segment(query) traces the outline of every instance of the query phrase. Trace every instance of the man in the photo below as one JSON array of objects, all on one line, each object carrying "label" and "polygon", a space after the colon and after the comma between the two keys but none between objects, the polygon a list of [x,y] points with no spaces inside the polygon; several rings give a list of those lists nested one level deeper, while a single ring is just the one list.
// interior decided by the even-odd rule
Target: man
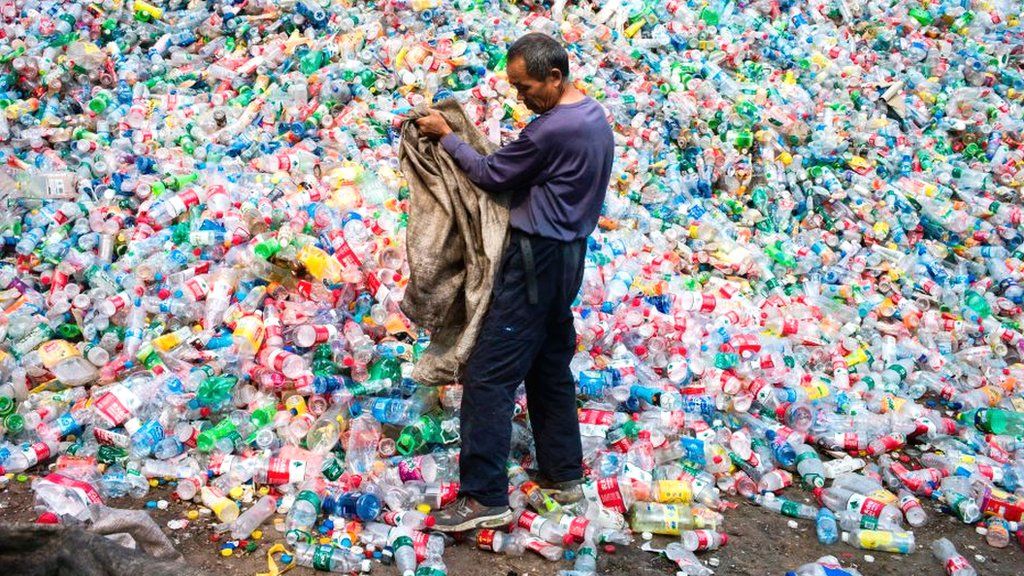
[{"label": "man", "polygon": [[516,388],[525,380],[529,414],[537,452],[538,484],[565,502],[581,497],[582,453],[576,406],[575,385],[569,366],[577,344],[571,307],[582,282],[587,237],[595,229],[610,177],[613,158],[613,135],[602,107],[570,84],[567,52],[554,38],[534,32],[517,40],[507,52],[507,75],[519,98],[537,116],[512,143],[484,157],[455,135],[441,115],[435,112],[416,120],[421,134],[438,139],[471,181],[486,192],[513,191],[510,209],[511,234],[492,293],[492,299],[475,347],[465,366],[461,412],[460,499],[436,515],[435,529],[452,532],[507,525],[512,518],[508,505],[507,465]]}]

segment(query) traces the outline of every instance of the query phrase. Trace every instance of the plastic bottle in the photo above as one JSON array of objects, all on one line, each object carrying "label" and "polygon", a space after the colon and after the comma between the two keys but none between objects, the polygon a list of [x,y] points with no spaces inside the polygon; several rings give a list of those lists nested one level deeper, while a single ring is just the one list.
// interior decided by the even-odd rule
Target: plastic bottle
[{"label": "plastic bottle", "polygon": [[415,573],[417,565],[415,551],[413,547],[413,541],[408,531],[402,528],[398,528],[391,530],[389,537],[389,544],[392,549],[396,565],[403,576],[408,576]]},{"label": "plastic bottle", "polygon": [[277,498],[268,495],[263,497],[235,519],[231,526],[231,534],[232,538],[238,540],[248,538],[250,534],[266,521],[277,510]]},{"label": "plastic bottle", "polygon": [[715,550],[728,543],[728,535],[724,533],[708,530],[688,530],[681,533],[681,542],[686,549],[695,552],[700,551]]},{"label": "plastic bottle", "polygon": [[350,551],[340,548],[336,548],[328,544],[313,545],[300,542],[296,544],[294,558],[298,565],[311,568],[317,571],[341,573],[364,572],[369,570],[370,561],[366,559],[360,559],[353,556]]},{"label": "plastic bottle", "polygon": [[200,491],[202,504],[212,510],[220,521],[226,523],[233,523],[239,516],[239,508],[236,503],[219,493],[215,488],[207,486],[203,486]]},{"label": "plastic bottle", "polygon": [[943,564],[946,572],[950,576],[972,576],[978,574],[965,558],[959,554],[952,542],[945,538],[940,538],[932,543],[931,549],[934,556],[938,560]]},{"label": "plastic bottle", "polygon": [[758,504],[766,508],[787,516],[815,520],[818,516],[818,510],[816,507],[804,504],[780,497],[774,497],[770,494],[766,495],[759,494],[754,497],[754,501]]},{"label": "plastic bottle", "polygon": [[562,570],[558,572],[558,576],[587,576],[596,574],[597,568],[597,553],[596,548],[592,542],[588,541],[582,544],[576,551],[576,557],[575,557],[572,570]]},{"label": "plastic bottle", "polygon": [[910,492],[906,490],[900,490],[899,494],[900,502],[900,507],[908,524],[914,528],[922,526],[927,523],[927,515],[916,497]]},{"label": "plastic bottle", "polygon": [[699,528],[705,528],[714,529],[717,524],[713,518],[708,520],[700,516],[694,515],[690,507],[683,505],[677,505],[641,502],[633,505],[630,511],[630,526],[634,532],[647,532],[670,535],[678,535],[684,530]]},{"label": "plastic bottle", "polygon": [[816,534],[819,542],[823,544],[832,544],[838,541],[840,537],[840,527],[834,514],[827,508],[823,507],[818,510],[815,521]]},{"label": "plastic bottle", "polygon": [[915,547],[914,533],[908,532],[858,529],[851,532],[843,532],[842,537],[843,542],[847,543],[857,548],[904,554],[914,553]]},{"label": "plastic bottle", "polygon": [[860,572],[853,568],[843,568],[837,559],[833,556],[825,556],[818,559],[816,562],[805,564],[795,570],[787,572],[785,576],[861,576]]},{"label": "plastic bottle", "polygon": [[421,562],[416,571],[416,576],[447,576],[447,567],[439,555],[431,555]]}]

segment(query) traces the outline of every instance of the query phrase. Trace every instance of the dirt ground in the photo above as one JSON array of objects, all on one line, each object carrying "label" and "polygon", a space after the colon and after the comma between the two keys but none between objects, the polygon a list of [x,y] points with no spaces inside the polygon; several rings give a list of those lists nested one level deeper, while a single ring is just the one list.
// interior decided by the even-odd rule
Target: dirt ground
[{"label": "dirt ground", "polygon": [[[702,555],[702,560],[717,559],[716,574],[746,576],[779,575],[826,554],[835,555],[846,566],[856,567],[866,576],[944,574],[944,569],[930,553],[931,541],[943,536],[949,538],[970,561],[981,576],[1016,576],[1022,573],[1024,553],[1015,542],[1005,549],[990,548],[975,530],[927,504],[930,524],[915,531],[918,551],[908,556],[858,550],[841,543],[830,546],[820,545],[815,538],[813,523],[800,520],[798,529],[789,528],[788,519],[751,504],[741,503],[738,507],[725,513],[725,531],[730,537],[728,545],[719,551]],[[169,530],[168,521],[184,518],[187,510],[195,508],[188,503],[173,500],[166,488],[157,488],[148,497],[154,500],[165,498],[170,504],[166,510],[154,509],[150,512],[190,563],[218,576],[250,576],[267,569],[266,552],[270,544],[282,538],[271,525],[264,526],[265,535],[257,552],[222,558],[217,544],[210,541],[209,521],[201,517],[181,530]],[[570,562],[548,562],[536,556],[507,557],[477,550],[467,543],[458,543],[449,548],[444,555],[451,576],[553,576],[560,570],[572,568]],[[629,546],[620,546],[614,554],[600,554],[599,574],[641,576],[670,575],[675,572],[672,563],[658,555],[640,550],[639,542]],[[12,482],[0,495],[0,522],[31,521],[36,517],[29,483]],[[107,502],[113,507],[142,507],[144,502],[123,499]],[[374,563],[373,574],[397,575],[395,568]],[[290,575],[314,574],[313,569],[295,568]],[[794,490],[788,497],[807,501],[806,494]],[[668,538],[656,537],[652,544],[658,547],[670,542]]]}]

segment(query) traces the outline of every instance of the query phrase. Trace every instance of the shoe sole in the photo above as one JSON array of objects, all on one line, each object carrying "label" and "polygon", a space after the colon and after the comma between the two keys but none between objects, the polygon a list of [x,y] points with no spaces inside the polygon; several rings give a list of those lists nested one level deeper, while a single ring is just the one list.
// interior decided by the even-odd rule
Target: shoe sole
[{"label": "shoe sole", "polygon": [[440,532],[462,532],[472,530],[478,528],[498,528],[506,526],[512,522],[513,516],[511,510],[507,510],[500,515],[479,517],[467,520],[459,524],[452,526],[442,526],[434,525],[433,530]]}]

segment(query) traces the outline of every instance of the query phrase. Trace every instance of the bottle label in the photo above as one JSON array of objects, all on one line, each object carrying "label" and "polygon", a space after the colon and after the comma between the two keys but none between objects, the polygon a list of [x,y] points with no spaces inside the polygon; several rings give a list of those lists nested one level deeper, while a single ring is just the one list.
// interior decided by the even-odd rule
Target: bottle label
[{"label": "bottle label", "polygon": [[444,482],[446,483],[441,483],[439,491],[439,507],[443,508],[444,507],[457,499],[460,486],[459,482]]},{"label": "bottle label", "polygon": [[267,483],[273,485],[289,484],[300,482],[305,478],[305,471],[306,463],[303,461],[276,457],[272,457],[268,460],[267,475]]},{"label": "bottle label", "polygon": [[412,548],[414,545],[413,539],[409,536],[399,536],[393,541],[391,545],[393,549],[397,549],[401,547],[406,546]]},{"label": "bottle label", "polygon": [[191,296],[193,300],[202,300],[209,292],[209,287],[204,276],[197,276],[187,281],[184,286],[184,291]]},{"label": "bottle label", "polygon": [[37,350],[38,355],[45,368],[49,370],[53,368],[59,363],[68,359],[81,356],[81,354],[75,346],[64,340],[51,340],[42,344]]},{"label": "bottle label", "polygon": [[874,491],[868,494],[868,497],[878,501],[886,505],[898,503],[898,499],[895,494],[883,488]]},{"label": "bottle label", "polygon": [[545,520],[534,513],[529,511],[523,511],[519,517],[517,522],[518,526],[532,532],[534,524],[537,524],[538,530]]},{"label": "bottle label", "polygon": [[211,463],[210,470],[214,475],[220,475],[225,474],[230,471],[234,463],[237,459],[237,457],[229,454],[216,461]]},{"label": "bottle label", "polygon": [[108,392],[95,401],[94,408],[111,426],[118,426],[130,418],[133,410],[141,403],[136,395],[123,385],[117,383]]},{"label": "bottle label", "polygon": [[51,455],[50,447],[44,442],[38,442],[30,445],[25,445],[22,450],[23,453],[31,465],[32,466],[48,459]]},{"label": "bottle label", "polygon": [[573,517],[573,516],[566,515],[561,518],[560,523],[567,533],[581,543],[585,540],[586,531],[590,524],[590,522],[587,518],[580,516]]},{"label": "bottle label", "polygon": [[489,551],[495,551],[494,546],[495,530],[485,529],[478,533],[476,542],[478,548]]},{"label": "bottle label", "polygon": [[860,448],[860,443],[859,434],[852,432],[847,432],[842,435],[842,445],[844,450],[852,453],[859,452]]},{"label": "bottle label", "polygon": [[864,549],[875,550],[883,550],[889,548],[893,541],[893,535],[886,531],[874,530],[862,530],[858,532],[859,545]]},{"label": "bottle label", "polygon": [[917,499],[911,494],[906,494],[900,498],[900,502],[899,502],[901,510],[905,514],[911,510],[915,508],[921,508],[921,506]]},{"label": "bottle label", "polygon": [[558,547],[538,538],[532,538],[527,540],[525,548],[535,552],[541,555],[545,555],[545,551]]},{"label": "bottle label", "polygon": [[312,567],[316,570],[330,572],[333,562],[333,553],[335,549],[331,546],[327,545],[318,545],[314,550],[312,561]]},{"label": "bottle label", "polygon": [[137,431],[133,438],[136,442],[140,442],[148,446],[154,446],[164,438],[164,430],[161,424],[155,420],[149,420]]},{"label": "bottle label", "polygon": [[325,461],[321,471],[324,477],[329,480],[334,481],[341,477],[343,473],[343,468],[336,458],[332,457],[328,457]]},{"label": "bottle label", "polygon": [[93,486],[85,482],[72,479],[56,473],[52,473],[43,478],[45,480],[70,489],[84,496],[90,503],[101,504],[103,499]]},{"label": "bottle label", "polygon": [[820,459],[817,453],[813,450],[806,450],[796,455],[795,464],[799,466],[803,462],[810,459]]},{"label": "bottle label", "polygon": [[1008,521],[1017,522],[1021,521],[1024,516],[1024,500],[1011,500],[1006,497],[998,497],[991,493],[983,502],[983,512],[985,515],[996,516]]},{"label": "bottle label", "polygon": [[181,443],[187,447],[192,448],[197,448],[197,440],[199,433],[199,429],[193,426],[188,426],[188,436],[184,438],[179,437],[178,439]]},{"label": "bottle label", "polygon": [[858,511],[863,515],[878,518],[885,507],[885,504],[877,500],[859,494],[855,494],[850,497],[848,504],[848,509]]},{"label": "bottle label", "polygon": [[274,348],[272,349],[264,348],[260,355],[260,360],[263,365],[279,372],[283,369],[284,363],[291,354],[282,348]]},{"label": "bottle label", "polygon": [[332,245],[335,251],[334,256],[343,266],[356,269],[361,269],[362,265],[359,259],[349,245],[344,239],[340,233],[332,239]]},{"label": "bottle label", "polygon": [[970,564],[964,556],[958,554],[948,559],[945,564],[945,568],[948,574],[954,574],[961,570],[970,568]]},{"label": "bottle label", "polygon": [[265,337],[265,330],[262,321],[258,316],[252,315],[248,315],[239,320],[236,325],[233,335],[247,341],[251,350],[258,350],[261,346]]},{"label": "bottle label", "polygon": [[692,492],[690,483],[685,481],[677,480],[661,480],[656,483],[655,492],[658,496],[658,501],[665,503],[689,503],[692,499]]},{"label": "bottle label", "polygon": [[314,343],[321,343],[326,342],[331,338],[337,335],[337,329],[331,325],[314,325],[313,327],[315,336]]},{"label": "bottle label", "polygon": [[697,538],[697,546],[695,551],[703,551],[709,549],[711,542],[711,531],[705,530],[696,530],[692,532]]},{"label": "bottle label", "polygon": [[783,515],[791,517],[799,517],[800,508],[798,503],[790,500],[783,500],[780,511]]},{"label": "bottle label", "polygon": [[614,413],[610,411],[591,409],[581,409],[578,416],[580,431],[581,435],[603,437],[614,420]]},{"label": "bottle label", "polygon": [[620,490],[617,477],[609,477],[598,480],[597,485],[597,492],[602,505],[607,508],[622,513],[627,512],[624,503]]},{"label": "bottle label", "polygon": [[93,427],[93,433],[94,437],[99,444],[109,446],[115,446],[123,448],[126,448],[130,446],[130,439],[127,435],[99,428]]}]

